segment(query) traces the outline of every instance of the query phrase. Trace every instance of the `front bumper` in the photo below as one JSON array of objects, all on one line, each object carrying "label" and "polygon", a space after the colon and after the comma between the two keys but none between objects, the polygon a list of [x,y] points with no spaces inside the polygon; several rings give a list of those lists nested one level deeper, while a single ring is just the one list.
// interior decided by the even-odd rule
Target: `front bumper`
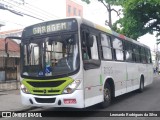
[{"label": "front bumper", "polygon": [[[64,94],[60,95],[48,96],[41,96],[29,94],[26,94],[21,91],[21,100],[23,105],[32,106],[47,107],[65,107],[80,108],[84,108],[84,101],[83,90],[76,90],[71,94]],[[65,104],[64,99],[72,99],[76,100],[76,102],[74,101],[75,102],[66,103]]]}]

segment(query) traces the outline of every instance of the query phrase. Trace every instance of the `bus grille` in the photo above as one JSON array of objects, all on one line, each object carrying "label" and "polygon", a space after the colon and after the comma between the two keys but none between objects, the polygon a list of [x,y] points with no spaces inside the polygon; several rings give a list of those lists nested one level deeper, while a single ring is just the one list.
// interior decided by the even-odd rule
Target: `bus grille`
[{"label": "bus grille", "polygon": [[64,83],[66,80],[62,80],[60,81],[50,81],[42,82],[28,81],[29,84],[34,87],[57,87]]},{"label": "bus grille", "polygon": [[36,80],[24,79],[22,82],[27,88],[29,92],[33,95],[44,96],[53,96],[62,94],[64,90],[67,86],[73,82],[73,79],[68,77],[64,78],[55,79],[47,80]]},{"label": "bus grille", "polygon": [[55,98],[35,98],[36,102],[41,103],[54,103],[55,102]]},{"label": "bus grille", "polygon": [[[60,92],[60,90],[48,90],[48,93],[55,93]],[[33,92],[40,93],[44,93],[44,90],[33,90]]]}]

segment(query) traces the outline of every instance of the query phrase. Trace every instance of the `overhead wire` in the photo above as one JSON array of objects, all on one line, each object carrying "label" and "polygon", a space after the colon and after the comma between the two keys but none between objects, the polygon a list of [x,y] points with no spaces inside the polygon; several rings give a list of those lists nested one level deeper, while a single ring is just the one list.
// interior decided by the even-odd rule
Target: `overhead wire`
[{"label": "overhead wire", "polygon": [[[29,13],[30,14],[23,13],[22,14],[30,17],[38,19],[43,21],[48,20],[54,19],[55,18],[59,18],[59,17],[46,11],[39,8],[29,3],[24,2],[23,7],[20,7],[20,5],[17,5],[17,1],[13,0],[9,0],[10,2],[3,0],[0,1],[3,1],[8,4],[12,6],[15,6],[19,8],[17,9],[16,7],[17,10],[21,10],[20,9],[26,12],[27,10]],[[16,5],[12,3],[11,2],[16,2]],[[21,14],[21,13],[17,13],[20,14]],[[12,12],[11,10],[10,12]],[[16,12],[15,14],[17,14]],[[14,14],[14,11],[13,12]],[[40,17],[37,17],[38,16]]]},{"label": "overhead wire", "polygon": [[33,12],[29,10],[22,7],[19,6],[21,5],[16,5],[7,1],[3,0],[4,2],[10,5],[11,5],[11,8],[12,6],[15,10],[14,6],[15,7],[17,7],[16,10],[18,10],[21,14],[34,18],[44,21],[45,20],[46,20],[48,19],[43,16]]},{"label": "overhead wire", "polygon": [[[19,11],[18,12],[23,14],[24,15],[37,19],[45,21],[42,19],[49,20],[53,18],[59,18],[59,17],[46,11],[35,6],[29,3],[26,3],[26,1],[23,5],[23,7],[20,7],[20,5],[14,4],[4,0],[0,0],[1,1],[2,1],[7,4],[7,6],[11,7],[11,9],[13,5],[14,6],[13,13],[16,9],[17,10]],[[24,27],[26,26],[18,23],[6,20],[2,20],[5,22],[6,22],[18,25]],[[24,11],[28,11],[30,13],[32,14],[23,13],[21,12]],[[13,0],[9,0],[13,2],[15,1]],[[31,11],[35,11],[37,13],[35,13]],[[15,9],[14,7],[18,7],[18,9],[17,8]],[[40,13],[42,15],[39,15]],[[15,2],[17,2],[16,0]],[[38,12],[39,14],[37,14]],[[39,17],[41,18],[38,18]]]},{"label": "overhead wire", "polygon": [[54,14],[44,10],[36,6],[24,1],[21,2],[23,3],[18,3],[17,1],[13,0],[8,0],[14,2],[17,4],[22,5],[25,7],[33,10],[43,14],[44,15],[48,16],[49,17],[60,18],[56,15],[54,15]]},{"label": "overhead wire", "polygon": [[[38,11],[38,12],[41,11],[41,13],[45,14],[46,15],[50,17],[60,18],[60,17],[58,17],[58,16],[53,14],[53,13],[50,13],[46,11],[35,6],[30,4],[30,3],[25,2],[26,5],[28,5],[28,7],[31,7],[32,9],[35,9],[36,11]],[[38,11],[38,10],[40,10]]]},{"label": "overhead wire", "polygon": [[[44,17],[44,16],[40,15],[39,14],[35,13],[27,9],[25,9],[21,7],[19,5],[16,5],[4,0],[3,0],[6,3],[10,5],[15,6],[15,7],[18,7],[18,9],[17,10],[20,10],[20,13],[22,13],[22,15],[24,14],[25,15],[29,16],[29,17],[35,18],[43,21],[48,20],[48,18]],[[26,13],[26,11],[30,13]],[[22,11],[25,11],[25,12],[22,12]],[[22,9],[20,10],[20,9]],[[21,10],[22,10],[22,11]],[[38,16],[38,17],[37,17]]]}]

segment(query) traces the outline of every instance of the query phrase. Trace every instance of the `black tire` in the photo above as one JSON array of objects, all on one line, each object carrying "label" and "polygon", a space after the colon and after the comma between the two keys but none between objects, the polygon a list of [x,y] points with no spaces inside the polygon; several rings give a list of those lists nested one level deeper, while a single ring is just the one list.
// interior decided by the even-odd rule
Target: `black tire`
[{"label": "black tire", "polygon": [[144,81],[143,77],[141,77],[140,82],[139,90],[138,90],[141,94],[144,90]]},{"label": "black tire", "polygon": [[104,100],[101,104],[100,102],[100,107],[103,108],[105,108],[109,106],[111,102],[111,92],[110,85],[109,84],[105,84],[103,92]]}]

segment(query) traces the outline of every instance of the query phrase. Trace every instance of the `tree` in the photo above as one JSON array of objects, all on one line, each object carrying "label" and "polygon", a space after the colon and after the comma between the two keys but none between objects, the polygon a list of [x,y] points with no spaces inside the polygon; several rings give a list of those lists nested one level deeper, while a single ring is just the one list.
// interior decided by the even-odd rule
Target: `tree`
[{"label": "tree", "polygon": [[[107,9],[109,13],[109,26],[114,30],[131,38],[136,39],[141,36],[146,34],[147,33],[153,34],[153,32],[157,32],[157,37],[160,36],[160,0],[99,0],[97,1],[101,2],[106,5],[106,9],[107,7],[110,9]],[[108,7],[113,5],[118,5],[122,6],[123,10],[123,18],[121,18],[114,23],[112,27],[111,14],[111,9],[112,8]],[[89,5],[90,1],[90,0],[81,0],[87,2]],[[159,39],[158,39],[157,40],[159,43],[160,41]]]},{"label": "tree", "polygon": [[[159,32],[160,30],[160,0],[125,0],[122,5],[123,9],[123,11],[124,17],[118,20],[113,26],[113,28],[114,30],[134,39],[136,39],[141,36],[147,33],[149,33],[153,34],[153,32],[157,32],[157,38],[160,34]],[[119,23],[120,27],[116,25],[118,25]]]},{"label": "tree", "polygon": [[[120,13],[120,10],[118,11],[113,8],[112,9],[112,5],[120,5],[121,4],[123,0],[96,0],[102,3],[106,8],[108,12],[108,20],[105,21],[105,25],[106,23],[112,30],[112,19],[111,15],[112,11],[116,12],[119,17]],[[82,0],[82,1],[87,3],[88,5],[90,2],[90,0]]]}]

